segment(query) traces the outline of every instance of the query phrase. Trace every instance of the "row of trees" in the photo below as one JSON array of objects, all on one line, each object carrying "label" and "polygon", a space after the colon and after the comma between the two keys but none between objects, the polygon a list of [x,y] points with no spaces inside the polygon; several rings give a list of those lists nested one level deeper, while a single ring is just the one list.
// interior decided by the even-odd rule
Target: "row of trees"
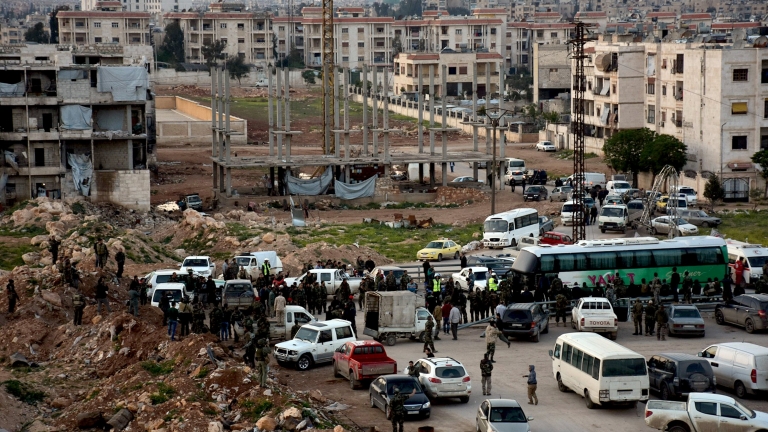
[{"label": "row of trees", "polygon": [[606,163],[616,171],[633,173],[634,185],[637,188],[638,172],[651,172],[655,177],[665,165],[672,165],[677,171],[681,171],[686,163],[687,146],[675,137],[665,134],[659,134],[647,128],[641,129],[623,130],[616,133],[606,140],[603,149]]}]

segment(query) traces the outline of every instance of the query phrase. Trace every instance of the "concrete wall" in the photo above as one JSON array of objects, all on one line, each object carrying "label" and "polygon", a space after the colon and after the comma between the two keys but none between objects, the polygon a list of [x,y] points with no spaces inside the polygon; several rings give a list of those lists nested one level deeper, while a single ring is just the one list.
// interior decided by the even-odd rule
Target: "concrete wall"
[{"label": "concrete wall", "polygon": [[[205,71],[195,72],[180,72],[173,69],[159,69],[151,74],[150,78],[155,85],[165,85],[169,86],[186,85],[194,85],[204,87],[210,87],[211,83],[211,77],[209,73]],[[257,81],[267,77],[265,73],[261,72],[251,71],[247,77],[241,78],[240,82],[234,79],[230,79],[230,83],[231,87],[253,87]],[[301,76],[302,70],[291,70],[289,73],[289,79],[291,87],[297,87],[306,88],[306,84]]]},{"label": "concrete wall", "polygon": [[133,210],[146,211],[150,211],[150,196],[149,192],[150,184],[150,172],[147,170],[118,170],[114,171],[94,171],[94,183],[91,190],[91,194],[93,202],[109,202],[117,204]]},{"label": "concrete wall", "polygon": [[[155,101],[157,110],[166,109],[173,110],[198,120],[190,120],[186,121],[178,120],[169,121],[157,120],[157,142],[161,143],[181,141],[190,142],[211,142],[211,108],[188,99],[175,96],[158,96]],[[247,141],[247,121],[231,115],[230,128],[242,135],[232,135],[231,142],[244,145]]]},{"label": "concrete wall", "polygon": [[97,141],[94,145],[94,169],[99,170],[125,170],[131,168],[132,156],[132,148],[133,144],[132,140],[118,140],[116,141]]}]

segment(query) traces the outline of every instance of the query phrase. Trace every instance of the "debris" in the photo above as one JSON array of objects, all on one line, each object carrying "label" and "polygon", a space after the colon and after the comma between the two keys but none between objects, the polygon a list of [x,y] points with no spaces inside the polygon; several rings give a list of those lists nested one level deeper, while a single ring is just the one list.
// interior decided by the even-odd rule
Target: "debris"
[{"label": "debris", "polygon": [[270,432],[274,431],[277,426],[277,421],[273,418],[268,416],[264,416],[259,419],[256,423],[257,428],[262,431]]},{"label": "debris", "polygon": [[11,367],[38,367],[38,363],[28,361],[24,355],[18,352],[16,352],[10,356]]},{"label": "debris", "polygon": [[338,402],[335,402],[324,408],[327,411],[340,411],[345,410],[349,408],[350,407],[346,405]]},{"label": "debris", "polygon": [[118,431],[124,430],[133,419],[133,414],[127,409],[123,408],[108,421],[107,424],[112,427],[113,430]]},{"label": "debris", "polygon": [[101,412],[97,411],[90,411],[88,412],[84,412],[77,415],[77,427],[81,429],[87,429],[100,427],[104,424],[104,420]]}]

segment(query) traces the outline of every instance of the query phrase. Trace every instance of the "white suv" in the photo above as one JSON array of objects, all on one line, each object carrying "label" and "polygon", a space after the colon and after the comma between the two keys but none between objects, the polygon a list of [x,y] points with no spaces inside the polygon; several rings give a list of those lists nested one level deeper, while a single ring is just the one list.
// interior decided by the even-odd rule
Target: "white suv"
[{"label": "white suv", "polygon": [[[414,365],[419,371],[418,379],[428,397],[432,399],[441,398],[459,398],[462,403],[468,403],[471,392],[471,379],[462,363],[454,359],[446,357],[442,358],[435,357],[417,360]],[[407,366],[403,371],[407,374]]]},{"label": "white suv", "polygon": [[334,353],[339,347],[349,341],[355,341],[356,337],[352,330],[350,322],[339,319],[304,324],[295,335],[294,339],[275,345],[274,355],[279,364],[291,363],[295,365],[297,369],[303,371],[308,369],[316,363],[332,362]]},{"label": "white suv", "polygon": [[185,258],[179,271],[182,275],[186,275],[188,273],[188,269],[192,269],[194,273],[206,277],[213,275],[216,269],[216,265],[210,257],[206,256],[190,256]]}]

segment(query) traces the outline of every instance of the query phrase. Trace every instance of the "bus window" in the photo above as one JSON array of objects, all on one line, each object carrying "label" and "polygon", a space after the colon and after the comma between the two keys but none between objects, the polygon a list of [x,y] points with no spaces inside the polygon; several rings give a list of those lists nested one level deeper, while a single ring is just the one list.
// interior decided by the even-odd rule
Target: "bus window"
[{"label": "bus window", "polygon": [[616,264],[617,264],[616,268],[633,268],[633,262],[634,252],[617,252],[617,260]]},{"label": "bus window", "polygon": [[697,264],[723,264],[723,257],[721,249],[717,248],[699,248],[692,251],[690,249],[689,252],[695,252],[697,261]]},{"label": "bus window", "polygon": [[554,272],[555,270],[555,257],[551,255],[545,255],[540,257],[541,268],[541,272]]},{"label": "bus window", "polygon": [[612,252],[596,252],[588,254],[591,269],[612,269],[616,268],[616,253]]},{"label": "bus window", "polygon": [[634,266],[642,268],[645,267],[652,267],[652,256],[650,251],[635,251],[634,254],[635,261]]},{"label": "bus window", "polygon": [[681,255],[682,255],[680,250],[666,249],[664,250],[657,250],[653,251],[653,255],[655,262],[656,266],[661,267],[665,266],[669,267],[674,266],[681,266]]},{"label": "bus window", "polygon": [[589,270],[588,262],[586,254],[580,253],[576,254],[574,254],[574,261],[575,269],[580,270]]},{"label": "bus window", "polygon": [[568,363],[570,363],[572,352],[572,347],[568,344],[564,344],[563,347],[563,356],[562,360]]},{"label": "bus window", "polygon": [[556,344],[553,355],[554,357],[559,359],[560,357],[561,350],[561,346],[560,344]]},{"label": "bus window", "polygon": [[591,375],[593,366],[594,359],[591,355],[585,354],[583,355],[582,366],[581,368],[583,372],[585,372]]},{"label": "bus window", "polygon": [[594,363],[592,371],[592,376],[595,380],[599,378],[600,367],[601,363],[600,359],[594,359]]},{"label": "bus window", "polygon": [[574,255],[566,255],[557,255],[556,257],[558,264],[558,270],[562,272],[563,271],[571,271],[575,270],[574,263]]},{"label": "bus window", "polygon": [[574,349],[572,360],[571,364],[577,369],[581,369],[583,356],[583,352],[577,349]]}]

